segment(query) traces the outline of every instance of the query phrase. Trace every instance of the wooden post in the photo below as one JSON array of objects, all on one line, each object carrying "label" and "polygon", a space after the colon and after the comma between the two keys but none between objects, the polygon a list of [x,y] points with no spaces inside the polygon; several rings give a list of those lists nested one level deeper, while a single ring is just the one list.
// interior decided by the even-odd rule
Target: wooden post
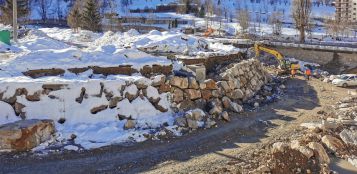
[{"label": "wooden post", "polygon": [[17,24],[17,0],[13,0],[13,38],[16,43],[17,41],[18,32],[17,29],[18,29]]}]

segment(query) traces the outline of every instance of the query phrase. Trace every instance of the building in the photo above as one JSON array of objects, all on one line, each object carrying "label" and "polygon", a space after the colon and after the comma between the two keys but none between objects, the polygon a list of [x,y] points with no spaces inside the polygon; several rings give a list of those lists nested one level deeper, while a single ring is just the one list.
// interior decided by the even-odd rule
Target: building
[{"label": "building", "polygon": [[355,23],[357,23],[357,0],[335,0],[336,15],[336,19],[340,21],[345,21]]}]

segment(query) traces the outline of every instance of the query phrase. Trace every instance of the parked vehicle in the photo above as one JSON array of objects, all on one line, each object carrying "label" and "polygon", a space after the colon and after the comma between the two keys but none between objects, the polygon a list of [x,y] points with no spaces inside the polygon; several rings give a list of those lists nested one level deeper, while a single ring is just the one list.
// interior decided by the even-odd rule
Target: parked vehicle
[{"label": "parked vehicle", "polygon": [[332,81],[332,84],[338,86],[344,87],[353,86],[357,86],[357,75],[355,74],[344,74],[337,78]]}]

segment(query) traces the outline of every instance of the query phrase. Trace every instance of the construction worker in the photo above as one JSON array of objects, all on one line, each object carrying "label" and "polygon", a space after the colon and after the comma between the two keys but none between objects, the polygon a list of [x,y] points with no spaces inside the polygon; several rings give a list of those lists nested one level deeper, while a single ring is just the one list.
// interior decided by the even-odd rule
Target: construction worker
[{"label": "construction worker", "polygon": [[312,71],[308,68],[306,68],[305,73],[307,80],[310,80],[311,72]]},{"label": "construction worker", "polygon": [[296,69],[292,68],[291,71],[291,77],[294,78],[296,74],[297,70],[296,72]]}]

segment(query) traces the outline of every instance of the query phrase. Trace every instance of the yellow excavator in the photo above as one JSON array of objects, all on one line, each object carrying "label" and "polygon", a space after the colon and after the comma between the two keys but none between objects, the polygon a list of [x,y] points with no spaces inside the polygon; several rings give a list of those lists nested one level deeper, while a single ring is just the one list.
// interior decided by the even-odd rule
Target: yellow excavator
[{"label": "yellow excavator", "polygon": [[299,66],[298,62],[291,62],[285,59],[283,55],[279,52],[276,50],[266,47],[259,43],[255,43],[254,47],[255,51],[255,56],[257,59],[260,55],[261,50],[262,51],[272,55],[278,60],[279,64],[279,68],[285,72],[283,73],[289,73],[289,70],[293,69],[300,70],[300,64]]}]

